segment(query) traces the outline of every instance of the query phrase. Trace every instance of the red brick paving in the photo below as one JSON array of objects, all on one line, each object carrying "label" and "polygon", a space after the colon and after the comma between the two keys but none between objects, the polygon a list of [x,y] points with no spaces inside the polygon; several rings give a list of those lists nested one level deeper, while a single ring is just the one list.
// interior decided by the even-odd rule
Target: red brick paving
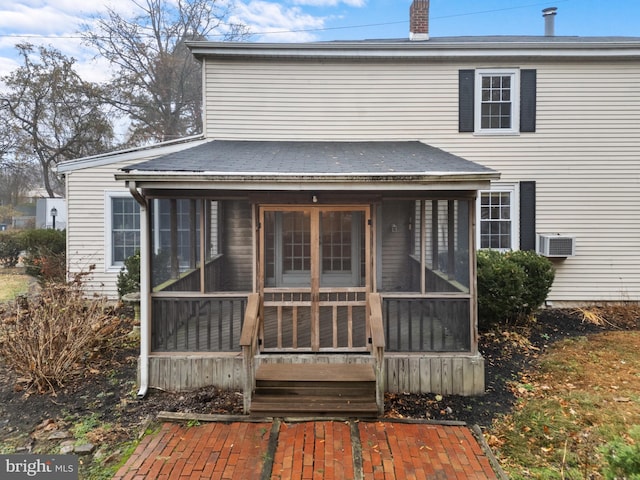
[{"label": "red brick paving", "polygon": [[177,424],[165,423],[157,434],[145,437],[134,453],[116,475],[113,480],[259,479],[268,478],[275,480],[336,480],[361,478],[369,480],[496,479],[488,458],[477,442],[470,429],[464,426],[446,426],[421,423],[326,421],[312,421],[293,423],[282,421],[277,429],[277,439],[272,439],[270,452],[271,422],[257,423],[208,423],[192,427]]}]

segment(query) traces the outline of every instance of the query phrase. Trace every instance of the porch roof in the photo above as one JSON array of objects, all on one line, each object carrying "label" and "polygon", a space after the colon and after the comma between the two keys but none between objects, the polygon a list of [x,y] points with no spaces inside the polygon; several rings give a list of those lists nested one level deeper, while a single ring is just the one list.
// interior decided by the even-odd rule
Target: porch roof
[{"label": "porch roof", "polygon": [[499,178],[498,172],[419,141],[349,142],[243,141],[213,140],[193,147],[123,168],[115,177],[119,180],[133,181],[141,187],[168,188],[202,188],[206,185],[247,190],[270,188],[293,190],[335,188],[339,185],[356,188],[365,184],[368,189],[384,186],[388,188],[429,186],[438,188],[467,189],[484,188],[490,180]]}]

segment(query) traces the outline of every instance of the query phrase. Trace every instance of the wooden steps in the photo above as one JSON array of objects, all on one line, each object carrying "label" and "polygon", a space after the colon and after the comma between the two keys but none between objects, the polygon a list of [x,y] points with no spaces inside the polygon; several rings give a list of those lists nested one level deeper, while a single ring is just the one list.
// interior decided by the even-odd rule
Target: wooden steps
[{"label": "wooden steps", "polygon": [[285,417],[377,417],[378,411],[376,400],[376,383],[373,367],[368,364],[261,364],[256,371],[256,384],[251,403],[250,414],[254,416]]}]

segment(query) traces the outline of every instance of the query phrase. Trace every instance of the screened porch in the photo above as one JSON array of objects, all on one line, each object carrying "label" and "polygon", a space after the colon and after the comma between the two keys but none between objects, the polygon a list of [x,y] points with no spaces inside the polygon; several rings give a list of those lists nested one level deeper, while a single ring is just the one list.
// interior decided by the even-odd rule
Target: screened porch
[{"label": "screened porch", "polygon": [[386,353],[476,353],[470,278],[474,278],[471,223],[474,197],[465,191],[456,198],[434,195],[410,198],[364,196],[352,205],[337,204],[273,205],[265,207],[249,198],[160,198],[150,201],[149,215],[151,287],[150,317],[151,353],[199,352],[204,353],[241,352],[240,342],[249,294],[259,293],[260,303],[259,353],[288,352],[302,353],[365,352],[370,349],[370,315],[367,296],[379,291]]}]

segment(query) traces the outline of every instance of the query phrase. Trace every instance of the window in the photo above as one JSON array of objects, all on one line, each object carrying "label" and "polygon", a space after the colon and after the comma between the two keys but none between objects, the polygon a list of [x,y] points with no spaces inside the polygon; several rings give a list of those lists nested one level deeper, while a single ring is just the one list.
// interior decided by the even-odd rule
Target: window
[{"label": "window", "polygon": [[134,254],[140,247],[140,209],[138,204],[128,193],[120,192],[107,192],[105,203],[106,234],[105,251],[105,265],[107,270],[118,270],[123,264],[125,259]]},{"label": "window", "polygon": [[475,93],[476,103],[474,107],[475,115],[475,133],[518,133],[519,116],[518,70],[476,70]]},{"label": "window", "polygon": [[459,70],[459,132],[473,132],[477,134],[514,134],[522,132],[536,132],[536,70],[493,69]]},{"label": "window", "polygon": [[478,220],[479,230],[478,246],[482,249],[493,249],[503,251],[517,249],[518,227],[517,219],[518,205],[515,186],[496,185],[492,190],[479,192]]}]

